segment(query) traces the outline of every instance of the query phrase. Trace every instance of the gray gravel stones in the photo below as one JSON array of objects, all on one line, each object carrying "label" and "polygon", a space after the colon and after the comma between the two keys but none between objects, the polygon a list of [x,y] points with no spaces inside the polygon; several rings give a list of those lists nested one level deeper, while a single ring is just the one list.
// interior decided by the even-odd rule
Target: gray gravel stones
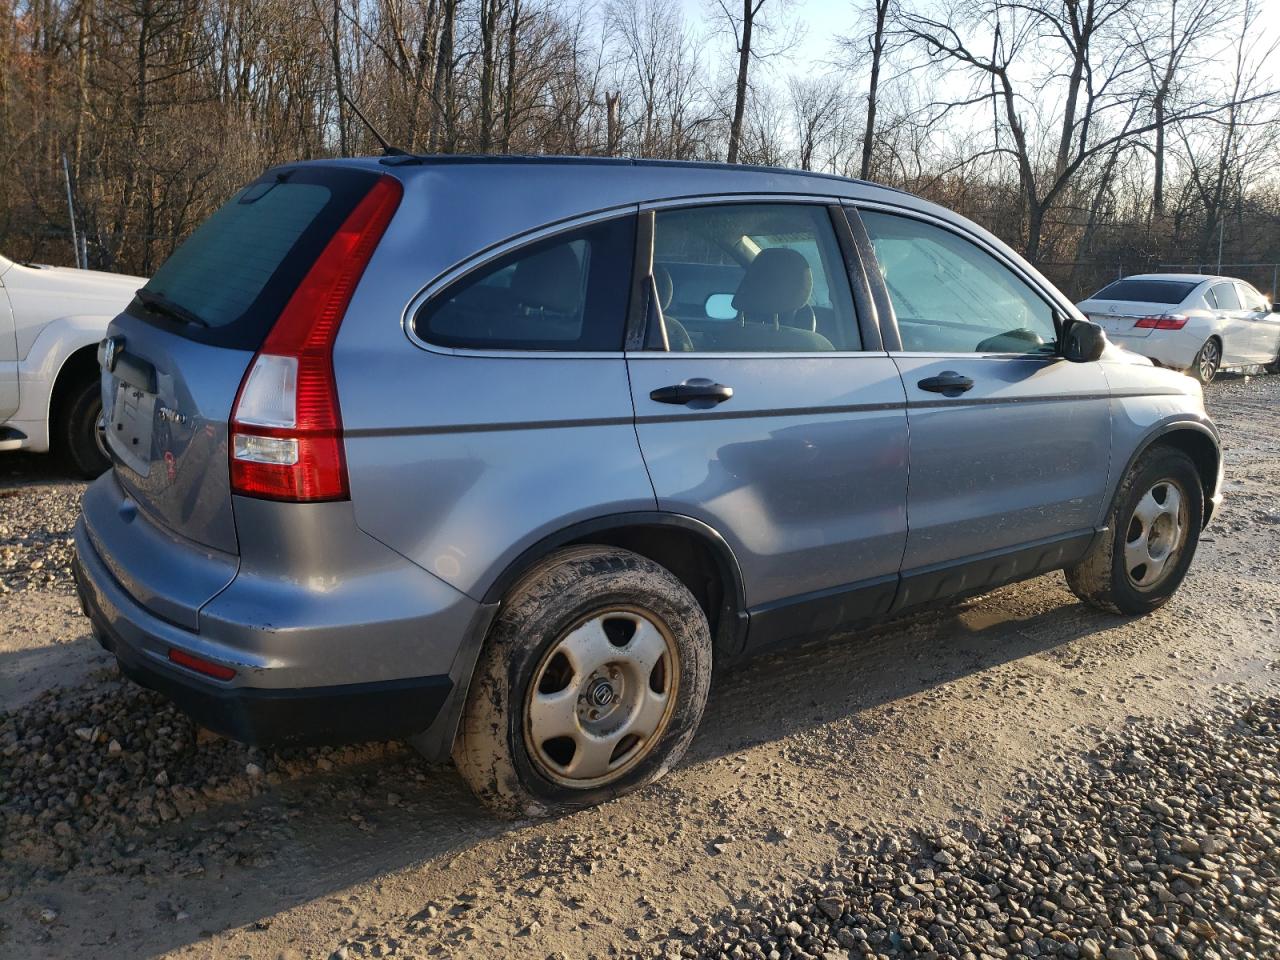
[{"label": "gray gravel stones", "polygon": [[55,486],[22,487],[0,490],[0,596],[10,592],[54,589],[70,591],[74,589],[71,568],[73,553],[71,533],[79,513],[79,500],[85,486],[77,483],[63,483]]},{"label": "gray gravel stones", "polygon": [[1144,726],[1091,754],[1089,769],[1047,790],[1013,822],[999,829],[961,831],[918,839],[913,849],[896,841],[835,864],[827,881],[767,900],[757,910],[735,912],[702,940],[667,943],[669,956],[797,960],[869,957],[994,958],[1060,956],[1076,960],[1143,960],[1280,956],[1280,699],[1270,699],[1181,726]]},{"label": "gray gravel stones", "polygon": [[[416,758],[402,745],[370,744],[339,749],[260,751],[203,732],[163,698],[122,678],[108,678],[83,688],[50,690],[12,713],[0,713],[0,883],[18,886],[37,876],[56,877],[78,866],[97,873],[199,873],[212,861],[259,865],[270,845],[258,845],[254,830],[268,831],[289,819],[291,811],[269,803],[243,805],[291,781],[318,776],[326,779],[305,792],[311,803],[330,802],[353,785],[342,777],[317,771],[374,762],[383,773],[409,783],[421,776]],[[248,815],[227,818],[227,811],[238,808]],[[187,830],[168,829],[185,820]],[[214,815],[201,821],[206,809]]]}]

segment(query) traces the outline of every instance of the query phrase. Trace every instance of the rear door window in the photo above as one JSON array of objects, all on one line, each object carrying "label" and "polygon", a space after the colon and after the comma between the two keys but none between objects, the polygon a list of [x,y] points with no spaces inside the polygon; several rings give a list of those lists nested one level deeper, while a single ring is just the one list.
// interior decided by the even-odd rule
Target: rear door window
[{"label": "rear door window", "polygon": [[635,218],[630,215],[575,229],[526,245],[475,270],[427,301],[414,315],[412,327],[417,336],[428,343],[454,348],[584,352],[610,352],[622,350],[635,237]]},{"label": "rear door window", "polygon": [[730,203],[656,211],[655,215],[653,277],[670,350],[684,352],[733,352],[774,353],[860,351],[861,347],[849,282],[828,209],[816,204]]},{"label": "rear door window", "polygon": [[130,314],[174,330],[189,339],[237,349],[256,350],[314,261],[351,211],[379,178],[375,173],[347,168],[320,166],[273,170],[241,190],[197,228],[159,268],[129,307]]},{"label": "rear door window", "polygon": [[1233,283],[1223,283],[1215,286],[1213,290],[1218,308],[1225,311],[1234,311],[1242,309]]}]

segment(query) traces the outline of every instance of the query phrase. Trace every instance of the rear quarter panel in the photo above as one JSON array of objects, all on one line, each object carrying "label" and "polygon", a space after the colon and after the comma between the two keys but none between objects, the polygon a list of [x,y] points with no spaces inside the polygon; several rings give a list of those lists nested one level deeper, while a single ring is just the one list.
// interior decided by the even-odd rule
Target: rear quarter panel
[{"label": "rear quarter panel", "polygon": [[437,354],[404,341],[389,356],[345,349],[337,362],[352,498],[359,527],[459,590],[479,598],[510,561],[541,538],[575,522],[613,513],[655,509],[655,498],[639,450],[623,358],[496,357]]},{"label": "rear quarter panel", "polygon": [[428,349],[411,341],[403,324],[407,306],[425,288],[459,262],[499,242],[555,219],[541,209],[559,207],[567,215],[620,207],[615,194],[591,188],[593,171],[531,170],[483,190],[471,180],[479,171],[426,169],[404,177],[404,198],[355,292],[333,350],[353,507],[358,527],[463,593],[477,598],[526,547],[573,523],[614,513],[655,509],[656,502],[636,437],[624,355],[495,354]]}]

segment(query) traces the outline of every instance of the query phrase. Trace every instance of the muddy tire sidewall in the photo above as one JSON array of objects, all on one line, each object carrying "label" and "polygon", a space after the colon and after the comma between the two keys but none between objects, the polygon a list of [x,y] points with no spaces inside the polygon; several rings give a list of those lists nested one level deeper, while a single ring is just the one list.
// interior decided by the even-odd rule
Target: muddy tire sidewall
[{"label": "muddy tire sidewall", "polygon": [[[712,647],[707,618],[688,589],[669,571],[639,555],[615,548],[577,547],[553,555],[513,588],[488,635],[469,692],[461,729],[454,750],[455,762],[473,790],[494,810],[507,816],[539,816],[583,808],[627,793],[662,776],[684,754],[700,722],[710,682]],[[601,786],[578,790],[545,777],[527,751],[524,723],[526,697],[545,652],[576,624],[595,613],[619,606],[636,607],[665,625],[674,639],[680,669],[675,703],[662,738],[622,778]]]},{"label": "muddy tire sidewall", "polygon": [[78,387],[75,392],[69,395],[63,408],[62,421],[59,425],[61,447],[67,466],[81,478],[92,479],[100,475],[110,467],[110,461],[99,445],[98,434],[98,421],[102,414],[101,389],[96,380]]}]

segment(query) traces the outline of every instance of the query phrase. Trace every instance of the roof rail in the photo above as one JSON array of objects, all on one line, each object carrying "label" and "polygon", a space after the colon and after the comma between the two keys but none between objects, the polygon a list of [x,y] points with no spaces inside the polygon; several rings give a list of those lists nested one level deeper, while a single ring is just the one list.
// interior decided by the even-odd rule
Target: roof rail
[{"label": "roof rail", "polygon": [[818,178],[877,187],[903,192],[897,189],[868,181],[824,172],[797,170],[792,168],[704,161],[582,155],[459,154],[402,154],[380,158],[380,163],[390,166],[423,165],[491,164],[588,165],[611,166],[660,167],[738,171],[788,175],[809,178]]}]

